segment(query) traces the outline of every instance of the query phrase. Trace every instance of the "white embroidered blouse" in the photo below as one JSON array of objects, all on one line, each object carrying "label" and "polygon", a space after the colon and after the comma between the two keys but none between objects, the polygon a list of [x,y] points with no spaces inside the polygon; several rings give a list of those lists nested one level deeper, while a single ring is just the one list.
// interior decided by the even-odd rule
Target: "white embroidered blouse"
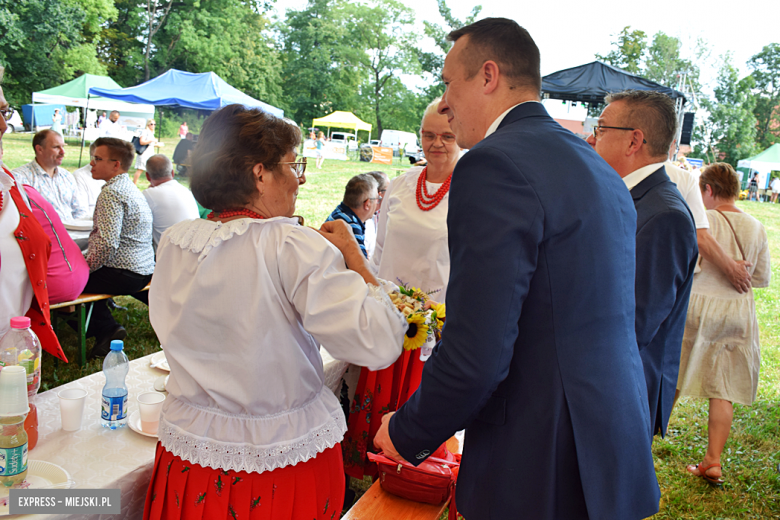
[{"label": "white embroidered blouse", "polygon": [[157,253],[157,265],[149,296],[150,318],[172,368],[158,433],[164,449],[190,462],[218,469],[257,472],[269,471],[308,460],[341,441],[347,426],[337,397],[325,386],[319,347],[320,343],[336,358],[376,369],[387,367],[400,356],[406,323],[380,286],[367,285],[359,275],[346,269],[342,254],[314,230],[297,225],[295,220],[281,217],[267,220],[238,219],[225,223],[197,220],[178,223],[163,234]]},{"label": "white embroidered blouse", "polygon": [[[371,258],[371,267],[380,278],[415,287],[430,293],[433,300],[444,303],[450,270],[447,221],[449,195],[448,191],[437,206],[429,211],[423,211],[418,208],[416,200],[417,183],[423,169],[419,167],[413,167],[403,175],[392,180],[385,194],[380,213],[374,252]],[[426,182],[427,193],[435,193],[442,185]]]}]

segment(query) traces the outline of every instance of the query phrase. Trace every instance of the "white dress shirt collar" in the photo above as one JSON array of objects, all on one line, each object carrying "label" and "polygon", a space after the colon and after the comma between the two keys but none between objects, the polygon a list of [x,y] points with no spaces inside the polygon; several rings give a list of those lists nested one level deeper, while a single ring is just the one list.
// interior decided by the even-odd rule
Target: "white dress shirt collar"
[{"label": "white dress shirt collar", "polygon": [[486,138],[497,130],[499,126],[507,114],[516,107],[525,103],[541,103],[540,101],[532,100],[519,103],[511,107],[505,111],[500,115],[498,117],[490,126],[485,134],[485,138]]},{"label": "white dress shirt collar", "polygon": [[662,161],[658,163],[652,163],[638,169],[623,178],[623,180],[629,190],[631,190],[644,180],[646,178],[663,166],[665,165]]}]

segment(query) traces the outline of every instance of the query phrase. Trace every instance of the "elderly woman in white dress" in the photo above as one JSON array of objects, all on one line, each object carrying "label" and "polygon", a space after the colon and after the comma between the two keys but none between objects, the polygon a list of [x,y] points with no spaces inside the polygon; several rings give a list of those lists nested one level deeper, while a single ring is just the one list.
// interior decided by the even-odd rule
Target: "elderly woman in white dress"
[{"label": "elderly woman in white dress", "polygon": [[399,356],[406,324],[372,273],[349,228],[342,222],[326,222],[319,231],[301,226],[293,216],[299,185],[304,183],[305,160],[297,158],[295,150],[300,141],[300,129],[260,110],[231,105],[214,113],[205,124],[193,157],[191,188],[199,203],[214,210],[207,220],[186,221],[173,226],[161,238],[150,296],[150,318],[172,369],[160,421],[155,467],[147,497],[144,518],[209,518],[331,519],[340,515],[344,494],[344,476],[340,443],[347,426],[337,398],[324,385],[320,343],[336,358],[381,370]]},{"label": "elderly woman in white dress", "polygon": [[[712,264],[700,258],[700,272],[695,274],[688,311],[683,341],[677,387],[677,395],[709,399],[708,440],[707,449],[701,464],[687,466],[688,471],[714,485],[722,484],[721,455],[730,433],[734,402],[746,405],[752,404],[756,397],[759,378],[760,358],[759,331],[752,288],[745,293],[735,291],[727,278]],[[710,231],[726,252],[736,259],[750,262],[751,283],[753,288],[768,287],[771,271],[767,234],[760,222],[742,211],[734,204],[739,194],[739,180],[733,168],[727,163],[715,163],[704,169],[699,180],[703,200],[710,223]]]},{"label": "elderly woman in white dress", "polygon": [[[451,176],[461,152],[446,116],[437,113],[439,97],[427,107],[422,119],[420,132],[421,142],[427,161],[426,168],[413,167],[403,175],[392,180],[384,196],[377,230],[376,245],[371,260],[372,268],[380,278],[418,289],[430,294],[433,300],[444,303],[450,267],[447,226],[447,211]],[[349,429],[344,445],[345,467],[348,475],[361,479],[366,469],[366,450],[372,447],[373,438],[381,423],[381,415],[398,409],[419,386],[423,367],[419,350],[405,350],[394,366],[378,372],[362,368],[350,412]]]},{"label": "elderly woman in white dress", "polygon": [[137,184],[141,174],[146,170],[146,161],[155,154],[155,147],[160,147],[165,146],[163,142],[157,140],[154,135],[156,123],[153,119],[149,119],[145,129],[140,132],[139,141],[142,146],[147,145],[146,151],[136,157],[136,169],[133,180],[134,184]]}]

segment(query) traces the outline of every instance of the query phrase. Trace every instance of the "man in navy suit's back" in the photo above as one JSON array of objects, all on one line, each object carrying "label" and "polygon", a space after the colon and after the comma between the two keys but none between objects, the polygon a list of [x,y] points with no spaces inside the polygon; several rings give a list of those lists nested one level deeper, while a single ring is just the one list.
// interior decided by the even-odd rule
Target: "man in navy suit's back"
[{"label": "man in navy suit's back", "polygon": [[455,432],[467,428],[456,496],[458,508],[467,520],[525,518],[537,520],[638,519],[656,514],[660,495],[652,460],[646,391],[634,328],[634,279],[636,214],[630,196],[618,175],[583,141],[553,121],[539,102],[539,52],[529,33],[509,19],[485,19],[449,34],[454,44],[445,61],[442,77],[447,89],[438,111],[448,115],[459,145],[470,150],[459,162],[452,177],[448,223],[451,270],[447,301],[447,322],[442,340],[425,366],[420,388],[396,414],[385,416],[374,443],[387,454],[418,464]]},{"label": "man in navy suit's back", "polygon": [[677,121],[674,104],[668,96],[654,91],[625,91],[606,96],[607,106],[599,118],[594,134],[587,141],[619,174],[630,191],[637,213],[636,246],[636,331],[638,347],[643,364],[649,400],[649,410],[652,433],[665,433],[673,405],[688,305],[698,251],[695,224],[690,210],[676,186],[666,174],[664,163],[676,131]]}]

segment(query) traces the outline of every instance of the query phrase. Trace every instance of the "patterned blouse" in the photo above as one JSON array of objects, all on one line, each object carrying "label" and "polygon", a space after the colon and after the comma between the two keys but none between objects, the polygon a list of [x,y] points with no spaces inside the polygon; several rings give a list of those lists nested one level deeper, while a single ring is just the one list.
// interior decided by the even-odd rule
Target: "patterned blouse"
[{"label": "patterned blouse", "polygon": [[58,166],[56,170],[56,174],[52,177],[34,160],[29,163],[13,170],[13,174],[19,183],[29,185],[36,189],[45,199],[51,203],[62,220],[90,219],[88,209],[78,195],[76,181],[70,172]]},{"label": "patterned blouse", "polygon": [[86,259],[92,273],[102,267],[125,269],[143,275],[153,274],[155,263],[152,242],[152,213],[145,199],[126,173],[120,174],[106,183],[97,199],[94,214],[94,226],[89,238],[89,251]]}]

